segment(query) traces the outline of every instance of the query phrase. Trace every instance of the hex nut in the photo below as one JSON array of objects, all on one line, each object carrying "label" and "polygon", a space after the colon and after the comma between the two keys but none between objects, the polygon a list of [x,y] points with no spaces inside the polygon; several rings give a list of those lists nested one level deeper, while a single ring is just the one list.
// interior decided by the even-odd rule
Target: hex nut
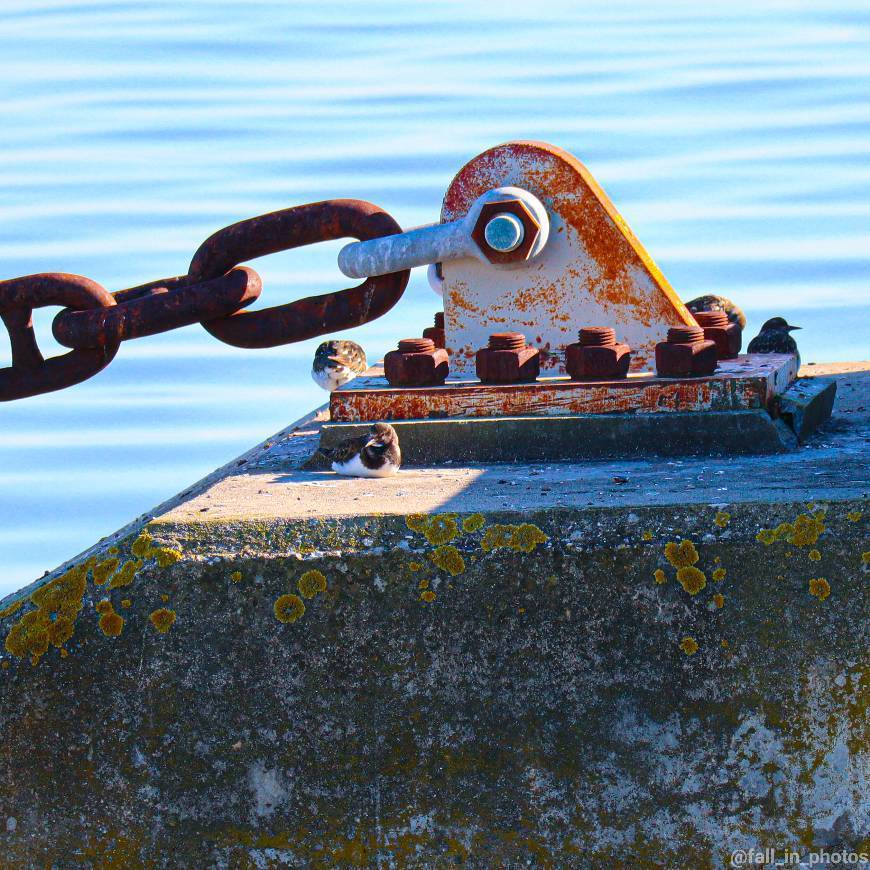
[{"label": "hex nut", "polygon": [[[534,215],[521,200],[515,198],[483,203],[471,235],[472,238],[485,257],[493,264],[505,264],[527,261],[540,234],[540,226]],[[486,243],[485,232],[487,224],[496,216],[504,213],[512,214],[520,220],[524,229],[524,237],[515,249],[505,252],[496,251]]]}]

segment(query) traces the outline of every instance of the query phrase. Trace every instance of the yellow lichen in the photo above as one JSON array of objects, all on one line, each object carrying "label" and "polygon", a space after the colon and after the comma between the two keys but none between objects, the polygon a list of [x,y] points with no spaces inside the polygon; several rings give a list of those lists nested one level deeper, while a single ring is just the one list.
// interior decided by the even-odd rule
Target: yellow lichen
[{"label": "yellow lichen", "polygon": [[821,552],[817,549],[811,549],[808,554],[809,559],[813,561],[821,561]]},{"label": "yellow lichen", "polygon": [[852,522],[857,522],[861,519],[862,515],[861,511],[856,510],[847,513],[846,518]]},{"label": "yellow lichen", "polygon": [[862,553],[862,564],[866,565],[870,564],[870,551],[866,551]]},{"label": "yellow lichen", "polygon": [[423,566],[420,562],[412,561],[408,564],[409,571],[416,572],[421,570]]},{"label": "yellow lichen", "polygon": [[292,623],[299,619],[305,612],[305,604],[299,596],[292,594],[286,594],[280,596],[274,603],[273,607],[274,615],[279,622],[286,623]]},{"label": "yellow lichen", "polygon": [[327,583],[325,575],[321,572],[317,570],[309,570],[300,577],[297,583],[299,591],[305,599],[310,599],[327,589]]},{"label": "yellow lichen", "polygon": [[114,546],[109,547],[107,551],[108,555],[117,555],[121,552],[118,546],[112,545]]},{"label": "yellow lichen", "polygon": [[159,608],[151,613],[149,619],[156,630],[161,633],[167,633],[174,623],[176,619],[176,615],[175,611],[165,608]]},{"label": "yellow lichen", "polygon": [[642,535],[642,539],[645,541],[649,541],[653,539],[653,535],[651,531],[644,531]]},{"label": "yellow lichen", "polygon": [[12,626],[5,640],[5,650],[20,658],[28,656],[34,666],[46,652],[50,643],[63,644],[72,636],[74,624],[83,606],[83,599],[87,584],[87,574],[97,561],[93,557],[83,563],[69,569],[63,574],[33,592],[29,600],[36,605],[36,609],[25,613],[17,623]]},{"label": "yellow lichen", "polygon": [[168,602],[169,600],[169,595],[164,593],[160,595],[161,600],[164,602]]},{"label": "yellow lichen", "polygon": [[456,537],[459,533],[459,529],[455,519],[449,515],[431,517],[423,533],[429,543],[436,546],[446,543]]},{"label": "yellow lichen", "polygon": [[25,599],[22,598],[1,611],[0,612],[0,618],[5,618],[12,615],[18,611],[25,603]]},{"label": "yellow lichen", "polygon": [[112,611],[113,607],[112,602],[108,599],[102,599],[94,605],[95,610],[99,613],[107,613]]},{"label": "yellow lichen", "polygon": [[663,569],[655,569],[654,575],[653,575],[657,584],[663,584],[667,582],[667,577]]},{"label": "yellow lichen", "polygon": [[511,536],[516,527],[511,525],[495,524],[488,528],[481,542],[481,547],[485,553],[496,549],[507,548],[510,546]]},{"label": "yellow lichen", "polygon": [[728,524],[730,520],[731,516],[728,512],[717,511],[714,521],[717,526],[721,528],[725,528]]},{"label": "yellow lichen", "polygon": [[421,593],[420,597],[424,602],[430,603],[435,600],[436,594],[430,590],[426,590]]},{"label": "yellow lichen", "polygon": [[675,542],[670,542],[665,545],[664,552],[666,558],[671,565],[676,568],[688,567],[693,565],[698,561],[699,556],[693,542],[689,540],[682,540],[679,544]]},{"label": "yellow lichen", "polygon": [[549,538],[537,525],[525,523],[519,526],[500,524],[493,525],[488,528],[481,542],[481,547],[486,553],[498,549],[507,548],[528,553],[532,552],[538,545],[546,542]]},{"label": "yellow lichen", "polygon": [[158,567],[165,568],[179,561],[182,557],[182,552],[174,548],[165,547],[152,551],[156,556]]},{"label": "yellow lichen", "polygon": [[108,583],[107,589],[111,590],[129,585],[133,580],[137,572],[141,569],[143,562],[137,559],[129,561],[123,564],[110,579]]},{"label": "yellow lichen", "polygon": [[132,603],[131,599],[122,599],[120,603],[121,603],[121,606],[125,608],[129,608],[132,604]]},{"label": "yellow lichen", "polygon": [[824,517],[824,512],[819,511],[813,516],[806,514],[802,514],[797,517],[794,526],[794,530],[791,535],[787,537],[788,541],[796,546],[801,547],[815,544],[821,534],[825,531],[825,527],[822,521]]},{"label": "yellow lichen", "polygon": [[92,571],[94,583],[98,585],[104,584],[111,574],[117,570],[119,563],[119,559],[114,556],[97,564]]},{"label": "yellow lichen", "polygon": [[693,596],[706,587],[706,577],[704,573],[698,569],[692,566],[683,566],[677,570],[677,579],[685,591]]},{"label": "yellow lichen", "polygon": [[718,593],[711,597],[717,609],[723,608],[725,600],[723,594]]},{"label": "yellow lichen", "polygon": [[47,634],[49,642],[56,647],[60,648],[71,638],[74,630],[74,621],[68,617],[58,616],[55,620],[50,623],[47,629]]},{"label": "yellow lichen", "polygon": [[543,533],[541,529],[533,524],[525,523],[519,526],[511,536],[511,544],[512,548],[523,552],[530,553],[535,549],[537,545],[545,543],[549,537]]},{"label": "yellow lichen", "polygon": [[428,588],[430,583],[429,579],[421,579],[418,585],[418,588],[424,590]]},{"label": "yellow lichen", "polygon": [[111,637],[119,637],[122,632],[125,622],[124,618],[114,611],[110,603],[109,608],[101,614],[97,625],[104,635]]},{"label": "yellow lichen", "polygon": [[430,560],[438,567],[449,572],[453,576],[460,574],[465,570],[465,563],[463,557],[456,547],[447,545],[438,547],[429,556]]},{"label": "yellow lichen", "polygon": [[131,554],[141,559],[148,558],[151,554],[151,546],[153,539],[147,531],[143,531],[136,539],[130,547]]},{"label": "yellow lichen", "polygon": [[20,658],[29,656],[34,664],[38,662],[40,657],[47,652],[49,644],[48,629],[49,621],[41,610],[35,610],[25,613],[11,629],[5,641],[5,647],[7,651]]},{"label": "yellow lichen", "polygon": [[770,529],[761,529],[756,536],[756,540],[765,545],[770,545],[774,543],[776,539],[776,534],[774,530]]},{"label": "yellow lichen", "polygon": [[721,567],[714,570],[711,575],[714,581],[719,582],[723,580],[726,576],[726,568]]},{"label": "yellow lichen", "polygon": [[4,660],[0,663],[0,667],[4,670],[8,669],[10,667],[10,663],[8,660]]},{"label": "yellow lichen", "polygon": [[810,594],[816,597],[821,601],[825,600],[830,594],[831,588],[828,582],[825,578],[815,578],[809,580],[809,594]]},{"label": "yellow lichen", "polygon": [[426,524],[428,518],[423,514],[410,514],[405,517],[406,526],[413,531],[421,532]]},{"label": "yellow lichen", "polygon": [[242,575],[241,571],[233,571],[230,575],[232,582],[237,583],[241,581]]},{"label": "yellow lichen", "polygon": [[481,529],[485,524],[485,517],[480,513],[475,513],[465,518],[462,523],[463,531],[467,533],[473,533]]},{"label": "yellow lichen", "polygon": [[688,656],[694,655],[699,650],[699,646],[696,640],[690,636],[685,636],[680,642],[680,649]]}]

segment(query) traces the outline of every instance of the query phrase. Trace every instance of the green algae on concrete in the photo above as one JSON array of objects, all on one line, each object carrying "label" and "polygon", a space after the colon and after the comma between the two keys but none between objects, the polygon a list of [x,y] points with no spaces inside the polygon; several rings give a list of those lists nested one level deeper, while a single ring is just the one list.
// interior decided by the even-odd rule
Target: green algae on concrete
[{"label": "green algae on concrete", "polygon": [[[256,449],[246,469],[214,482],[99,545],[35,586],[0,604],[0,637],[7,641],[24,618],[38,624],[28,644],[0,652],[0,855],[9,866],[533,866],[725,866],[734,848],[865,851],[868,822],[868,517],[866,469],[837,435],[804,456],[804,478],[776,490],[727,489],[733,461],[661,464],[656,492],[625,492],[633,483],[606,486],[614,473],[633,481],[653,471],[645,465],[488,468],[403,474],[385,482],[350,482],[294,471],[306,439],[289,429],[272,452]],[[127,584],[109,589],[108,577],[141,560]],[[107,577],[93,569],[112,557],[119,563]],[[782,530],[771,544],[756,538],[764,530]]]}]

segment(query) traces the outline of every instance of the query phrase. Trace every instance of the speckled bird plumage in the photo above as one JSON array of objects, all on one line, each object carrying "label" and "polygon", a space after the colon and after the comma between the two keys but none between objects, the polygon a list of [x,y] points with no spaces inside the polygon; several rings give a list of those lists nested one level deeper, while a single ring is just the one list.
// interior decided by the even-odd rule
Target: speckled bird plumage
[{"label": "speckled bird plumage", "polygon": [[376,423],[370,429],[368,434],[355,438],[348,439],[334,448],[320,449],[330,463],[332,470],[341,475],[359,477],[385,477],[396,473],[401,465],[401,452],[397,433],[391,425],[384,423]]},{"label": "speckled bird plumage", "polygon": [[331,392],[364,372],[367,368],[366,354],[360,345],[350,340],[330,340],[321,344],[316,350],[311,372],[313,380],[322,388]]},{"label": "speckled bird plumage", "polygon": [[708,294],[691,300],[685,303],[690,312],[695,313],[714,311],[723,311],[728,317],[730,322],[739,325],[742,330],[746,325],[746,317],[741,308],[728,298],[712,294]]},{"label": "speckled bird plumage", "polygon": [[764,323],[758,335],[750,341],[748,348],[748,353],[769,354],[796,354],[798,369],[801,364],[800,354],[795,341],[789,333],[802,327],[790,325],[783,317],[774,317]]}]

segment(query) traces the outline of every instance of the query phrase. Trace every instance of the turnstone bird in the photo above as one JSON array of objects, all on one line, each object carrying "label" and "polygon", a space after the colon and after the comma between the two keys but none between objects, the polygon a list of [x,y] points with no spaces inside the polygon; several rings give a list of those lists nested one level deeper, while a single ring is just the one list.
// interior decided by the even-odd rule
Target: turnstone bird
[{"label": "turnstone bird", "polygon": [[391,425],[384,423],[374,423],[366,435],[348,439],[334,448],[321,450],[331,462],[331,470],[341,475],[359,477],[386,477],[394,474],[399,470],[401,463],[401,454],[397,433]]},{"label": "turnstone bird", "polygon": [[685,303],[690,312],[695,313],[711,311],[721,311],[727,314],[730,322],[738,324],[742,330],[746,325],[746,318],[744,312],[735,303],[723,296],[710,294],[698,297]]},{"label": "turnstone bird", "polygon": [[797,364],[799,369],[801,364],[800,355],[795,341],[789,333],[794,330],[801,329],[801,327],[789,325],[783,317],[774,317],[764,323],[758,335],[749,343],[748,353],[770,354],[774,353],[783,354],[795,354],[797,358]]},{"label": "turnstone bird", "polygon": [[363,348],[358,344],[349,340],[332,340],[321,343],[315,353],[311,374],[314,381],[322,388],[331,392],[364,372],[367,368],[367,360]]}]

